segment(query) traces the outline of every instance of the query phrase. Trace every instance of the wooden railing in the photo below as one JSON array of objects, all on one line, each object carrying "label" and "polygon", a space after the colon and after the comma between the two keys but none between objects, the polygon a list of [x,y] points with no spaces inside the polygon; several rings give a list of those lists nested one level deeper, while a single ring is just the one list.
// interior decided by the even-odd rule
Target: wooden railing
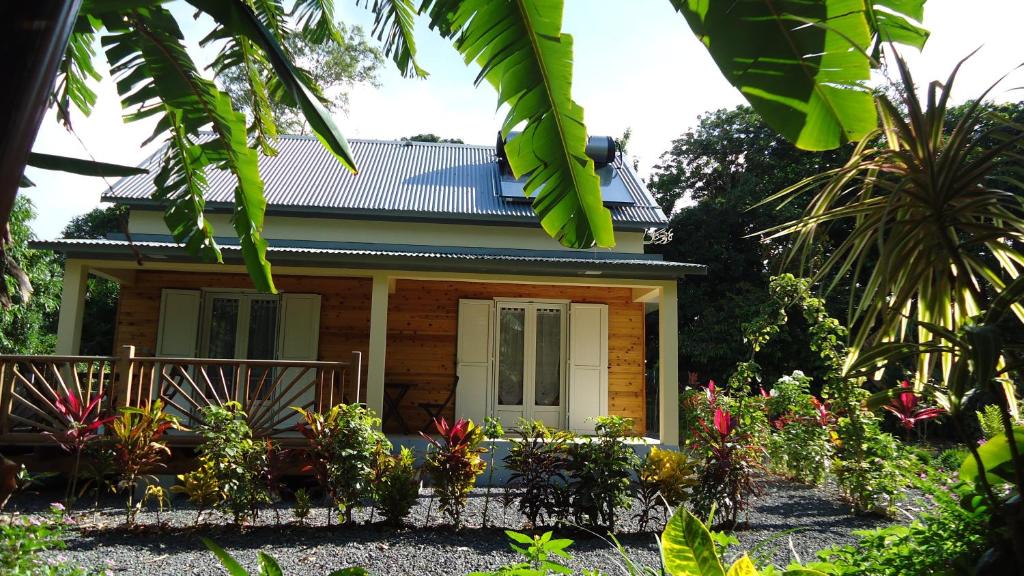
[{"label": "wooden railing", "polygon": [[[69,427],[59,407],[72,395],[85,404],[99,396],[98,412],[113,415],[121,406],[141,406],[160,399],[186,428],[194,428],[203,422],[203,408],[237,401],[246,413],[256,436],[274,436],[293,430],[297,415],[291,406],[322,410],[339,403],[359,402],[361,354],[354,351],[349,362],[254,360],[146,357],[135,356],[133,346],[124,346],[121,356],[34,356],[0,355],[0,444],[32,444],[50,442],[46,434],[59,434]],[[174,434],[184,440],[189,433]]]}]

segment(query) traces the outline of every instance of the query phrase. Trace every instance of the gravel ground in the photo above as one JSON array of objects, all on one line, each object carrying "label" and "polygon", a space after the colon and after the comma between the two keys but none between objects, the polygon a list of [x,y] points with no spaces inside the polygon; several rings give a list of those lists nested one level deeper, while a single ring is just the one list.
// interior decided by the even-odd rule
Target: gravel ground
[{"label": "gravel ground", "polygon": [[[316,507],[304,526],[295,524],[289,507],[281,507],[282,525],[277,525],[273,511],[265,511],[254,525],[241,528],[227,526],[227,518],[219,513],[204,513],[204,526],[194,529],[196,510],[183,500],[175,500],[172,509],[160,515],[165,527],[158,531],[155,510],[139,513],[140,528],[129,531],[121,527],[123,515],[119,500],[102,500],[97,509],[80,505],[72,512],[78,525],[68,540],[68,549],[54,555],[91,568],[107,568],[114,574],[177,575],[219,575],[225,573],[199,540],[203,535],[217,542],[250,569],[255,566],[257,550],[269,553],[277,558],[287,574],[317,576],[349,565],[364,566],[372,575],[395,576],[435,574],[460,576],[475,570],[488,570],[517,560],[500,528],[480,528],[485,499],[483,488],[473,492],[467,510],[466,527],[456,533],[444,525],[429,497],[421,497],[409,518],[409,528],[395,529],[372,522],[372,510],[359,510],[352,525],[326,527],[327,509]],[[812,488],[777,479],[766,479],[764,492],[743,517],[749,527],[734,533],[741,543],[731,554],[754,549],[761,557],[783,565],[793,559],[793,550],[803,560],[813,559],[819,549],[853,542],[852,530],[875,528],[893,522],[879,517],[852,517],[831,488]],[[603,539],[574,529],[559,529],[556,535],[573,539],[571,567],[579,574],[583,568],[597,568],[609,575],[623,574],[617,555]],[[640,533],[631,513],[625,515],[617,536],[634,562],[658,566],[657,548],[653,533]],[[523,530],[522,520],[512,507],[505,511],[493,496],[489,508],[490,523]],[[8,508],[25,512],[43,510],[55,496],[44,495],[14,497]]]}]

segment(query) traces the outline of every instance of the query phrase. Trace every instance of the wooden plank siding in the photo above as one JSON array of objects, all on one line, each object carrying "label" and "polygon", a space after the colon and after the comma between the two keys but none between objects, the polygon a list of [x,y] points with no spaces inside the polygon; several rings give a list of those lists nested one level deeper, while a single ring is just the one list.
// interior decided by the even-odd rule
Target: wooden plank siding
[{"label": "wooden plank siding", "polygon": [[[631,289],[621,288],[419,280],[398,280],[389,299],[386,381],[414,384],[403,402],[402,415],[413,431],[427,425],[427,415],[417,404],[421,402],[442,402],[447,395],[454,380],[458,306],[458,299],[524,298],[569,300],[575,302],[604,303],[609,305],[609,413],[634,418],[636,433],[645,431],[644,343],[644,304],[633,302]],[[283,292],[320,294],[322,298],[319,347],[320,360],[346,359],[354,349],[367,354],[372,282],[367,278],[310,277],[275,275],[276,286]],[[162,288],[196,289],[205,288],[251,288],[248,276],[235,274],[183,273],[139,271],[134,285],[122,287],[118,313],[116,345],[133,344],[139,355],[151,355],[155,349]],[[398,431],[393,421],[385,429],[390,432]]]}]

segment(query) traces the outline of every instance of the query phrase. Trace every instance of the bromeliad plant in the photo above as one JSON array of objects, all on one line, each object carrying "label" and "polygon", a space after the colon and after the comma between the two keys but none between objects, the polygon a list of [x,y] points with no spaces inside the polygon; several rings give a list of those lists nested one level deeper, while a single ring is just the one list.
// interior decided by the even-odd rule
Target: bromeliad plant
[{"label": "bromeliad plant", "polygon": [[440,439],[421,433],[434,449],[426,454],[425,469],[432,478],[439,503],[439,510],[447,515],[457,529],[461,527],[463,509],[478,477],[487,466],[480,455],[486,450],[480,447],[483,438],[483,429],[475,425],[470,419],[460,419],[450,426],[446,419],[434,419],[435,428]]},{"label": "bromeliad plant", "polygon": [[99,437],[100,429],[114,420],[114,416],[105,415],[100,406],[106,394],[101,393],[91,396],[91,391],[83,392],[82,397],[69,389],[65,394],[56,397],[53,404],[65,428],[62,432],[54,433],[47,432],[45,435],[51,438],[64,450],[74,455],[74,463],[65,494],[65,502],[69,505],[78,495],[77,488],[82,454],[86,447]]},{"label": "bromeliad plant", "polygon": [[157,400],[142,407],[124,407],[111,424],[116,465],[119,475],[118,489],[127,491],[126,523],[132,525],[139,507],[134,504],[134,496],[140,480],[145,480],[148,484],[151,477],[143,475],[149,471],[158,469],[164,466],[164,459],[170,455],[170,450],[162,440],[165,433],[170,429],[180,429],[177,418],[165,412],[163,401]]}]

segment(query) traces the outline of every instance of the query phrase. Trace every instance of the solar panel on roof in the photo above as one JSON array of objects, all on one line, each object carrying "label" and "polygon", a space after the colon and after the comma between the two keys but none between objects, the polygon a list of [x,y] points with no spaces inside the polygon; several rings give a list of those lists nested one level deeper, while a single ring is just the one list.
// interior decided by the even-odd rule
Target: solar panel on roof
[{"label": "solar panel on roof", "polygon": [[[633,206],[635,202],[621,175],[614,164],[609,164],[595,170],[600,179],[600,184],[603,203],[608,206]],[[500,195],[506,202],[531,203],[532,199],[525,196],[523,187],[528,178],[528,174],[518,180],[507,174],[502,174],[500,181]]]}]

